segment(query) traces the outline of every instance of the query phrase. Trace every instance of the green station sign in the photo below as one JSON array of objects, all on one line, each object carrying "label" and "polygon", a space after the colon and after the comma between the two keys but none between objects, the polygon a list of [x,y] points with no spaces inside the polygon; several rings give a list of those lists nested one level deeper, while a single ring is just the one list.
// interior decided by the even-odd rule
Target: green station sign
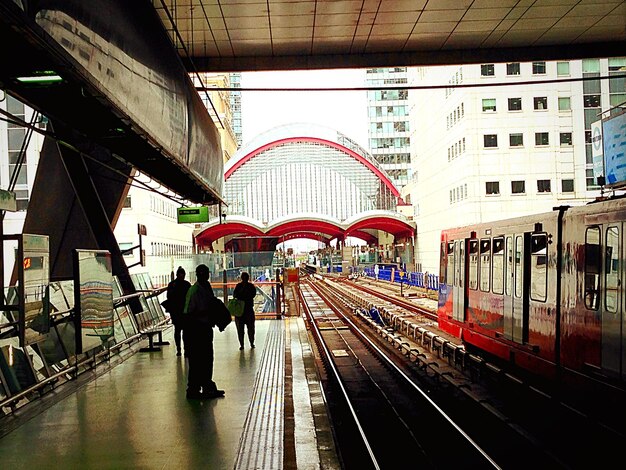
[{"label": "green station sign", "polygon": [[180,225],[180,223],[200,223],[209,222],[209,217],[208,206],[198,206],[196,207],[183,207],[177,208],[177,221]]}]

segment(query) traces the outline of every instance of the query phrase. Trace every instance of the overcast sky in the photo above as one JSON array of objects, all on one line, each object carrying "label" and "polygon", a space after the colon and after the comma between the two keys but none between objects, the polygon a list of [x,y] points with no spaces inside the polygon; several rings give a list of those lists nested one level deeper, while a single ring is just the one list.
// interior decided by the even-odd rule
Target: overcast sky
[{"label": "overcast sky", "polygon": [[[299,92],[250,92],[242,91],[242,130],[244,144],[255,136],[273,127],[287,123],[308,122],[324,125],[338,130],[367,149],[367,106],[365,91],[322,92],[318,91]],[[342,70],[291,71],[287,72],[250,72],[242,73],[241,86],[245,88],[320,88],[337,87],[344,88],[365,86],[365,69],[347,69]]]}]

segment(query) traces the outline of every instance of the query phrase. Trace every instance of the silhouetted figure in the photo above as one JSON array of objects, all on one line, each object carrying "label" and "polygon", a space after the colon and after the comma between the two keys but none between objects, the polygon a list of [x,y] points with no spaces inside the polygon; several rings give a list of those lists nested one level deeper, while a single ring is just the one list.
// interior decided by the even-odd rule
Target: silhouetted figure
[{"label": "silhouetted figure", "polygon": [[214,398],[224,396],[224,390],[218,390],[215,383],[212,379],[213,373],[213,326],[215,326],[215,309],[219,307],[220,300],[216,299],[209,281],[210,271],[206,265],[201,264],[196,267],[196,283],[188,290],[185,307],[185,347],[189,354],[189,361],[187,393],[187,398],[195,399]]},{"label": "silhouetted figure", "polygon": [[[170,314],[174,328],[174,336],[177,352],[177,356],[181,356],[181,336],[186,349],[186,334],[184,331],[184,319],[183,314],[185,305],[186,295],[191,285],[185,278],[186,272],[182,267],[178,267],[176,274],[176,278],[168,284],[167,291],[167,310]],[[185,355],[188,355],[186,350]]]},{"label": "silhouetted figure", "polygon": [[241,277],[241,281],[236,286],[232,296],[245,302],[243,315],[239,317],[235,317],[235,321],[240,346],[240,350],[244,350],[244,327],[246,327],[251,348],[255,347],[254,343],[255,333],[255,317],[253,300],[256,294],[256,288],[253,284],[249,282],[249,274],[246,272],[242,272]]}]

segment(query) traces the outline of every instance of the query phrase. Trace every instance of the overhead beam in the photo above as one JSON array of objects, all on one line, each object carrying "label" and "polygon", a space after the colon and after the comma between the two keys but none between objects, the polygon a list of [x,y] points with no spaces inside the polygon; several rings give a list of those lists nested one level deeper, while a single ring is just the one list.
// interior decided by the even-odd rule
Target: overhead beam
[{"label": "overhead beam", "polygon": [[297,55],[289,56],[252,56],[214,57],[194,56],[190,59],[183,56],[182,61],[189,70],[196,69],[203,72],[231,72],[301,70],[417,66],[457,65],[466,64],[516,62],[559,60],[573,60],[578,59],[616,57],[623,56],[626,50],[626,41],[617,41],[570,45],[522,47],[510,48],[483,48],[401,52],[390,52],[362,54]]}]

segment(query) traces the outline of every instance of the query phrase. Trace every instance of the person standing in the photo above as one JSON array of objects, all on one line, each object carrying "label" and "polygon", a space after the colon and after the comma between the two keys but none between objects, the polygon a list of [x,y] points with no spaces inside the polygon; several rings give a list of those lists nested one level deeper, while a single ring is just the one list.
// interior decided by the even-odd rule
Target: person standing
[{"label": "person standing", "polygon": [[218,390],[213,378],[213,361],[214,357],[213,344],[214,309],[216,308],[216,299],[209,281],[210,271],[206,265],[201,264],[196,267],[196,282],[187,292],[184,312],[186,333],[185,338],[185,348],[189,349],[187,399],[200,399],[221,397],[225,394],[224,390]]},{"label": "person standing", "polygon": [[167,310],[170,314],[174,328],[174,338],[177,352],[177,356],[181,356],[182,349],[181,346],[181,335],[186,351],[187,347],[185,336],[183,321],[183,313],[185,305],[186,295],[191,285],[185,278],[186,273],[184,269],[179,266],[176,272],[176,278],[169,283],[167,289]]},{"label": "person standing", "polygon": [[256,286],[249,282],[249,274],[246,272],[241,272],[241,281],[236,286],[233,293],[234,298],[244,301],[244,309],[243,314],[239,317],[235,317],[235,322],[240,346],[240,350],[244,350],[244,327],[247,328],[247,333],[251,348],[255,348],[254,342],[255,334],[255,317],[253,300],[256,295]]}]

